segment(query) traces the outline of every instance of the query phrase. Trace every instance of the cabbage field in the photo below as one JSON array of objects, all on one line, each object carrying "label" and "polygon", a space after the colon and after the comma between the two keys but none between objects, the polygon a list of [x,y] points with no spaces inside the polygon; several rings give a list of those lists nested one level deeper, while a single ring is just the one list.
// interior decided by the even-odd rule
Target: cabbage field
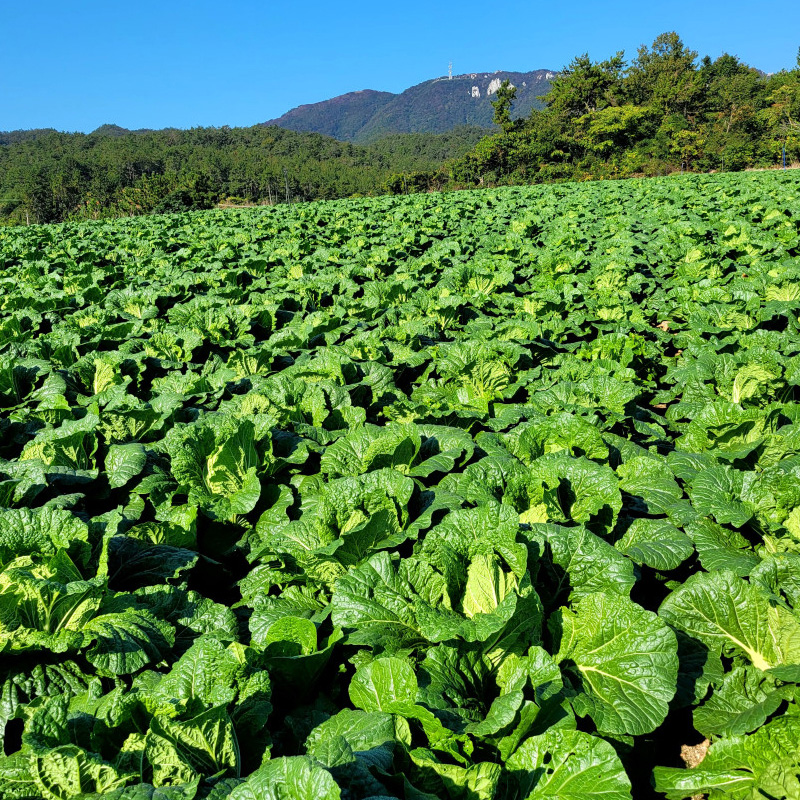
[{"label": "cabbage field", "polygon": [[800,799],[800,175],[791,172],[704,176],[418,195],[0,230],[0,799],[229,800],[624,800],[630,798]]}]

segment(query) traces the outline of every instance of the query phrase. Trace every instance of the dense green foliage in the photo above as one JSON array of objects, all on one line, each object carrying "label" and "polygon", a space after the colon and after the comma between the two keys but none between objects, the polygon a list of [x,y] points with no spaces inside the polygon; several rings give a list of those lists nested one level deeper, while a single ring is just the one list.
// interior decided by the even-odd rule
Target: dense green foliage
[{"label": "dense green foliage", "polygon": [[0,131],[0,145],[5,145],[14,144],[19,142],[31,140],[58,132],[54,129],[34,129],[6,131]]},{"label": "dense green foliage", "polygon": [[766,76],[729,54],[698,61],[698,53],[689,50],[674,32],[659,36],[651,47],[641,46],[635,59],[627,65],[621,52],[603,62],[594,62],[585,54],[574,59],[554,80],[545,101],[548,106],[481,142],[470,155],[451,168],[448,173],[456,182],[477,184],[534,182],[592,177],[625,177],[638,174],[657,175],[675,171],[735,170],[779,165],[784,146],[789,162],[800,162],[800,59],[797,69]]},{"label": "dense green foliage", "polygon": [[383,193],[395,175],[407,175],[399,190],[414,185],[414,173],[424,173],[426,188],[430,183],[430,176],[444,161],[463,155],[486,134],[484,130],[463,127],[442,135],[414,134],[388,136],[369,146],[348,145],[319,135],[261,127],[130,132],[106,126],[91,135],[41,132],[26,138],[16,131],[8,146],[0,146],[0,222],[47,222],[110,217],[213,207],[218,200],[232,196],[240,201],[269,203]]},{"label": "dense green foliage", "polygon": [[[146,798],[492,800],[649,797],[651,781],[671,799],[709,792],[714,799],[799,796],[800,744],[800,179],[795,173],[758,173],[381,198],[0,230],[0,743],[0,799]],[[700,767],[682,769],[678,749],[707,737],[713,742]]]}]

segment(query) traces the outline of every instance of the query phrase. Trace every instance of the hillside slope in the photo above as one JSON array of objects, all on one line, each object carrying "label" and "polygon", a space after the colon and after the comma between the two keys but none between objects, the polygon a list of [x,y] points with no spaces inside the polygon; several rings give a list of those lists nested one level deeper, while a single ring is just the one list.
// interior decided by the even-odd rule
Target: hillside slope
[{"label": "hillside slope", "polygon": [[492,125],[493,111],[491,101],[498,86],[507,79],[518,88],[513,111],[515,117],[527,116],[533,107],[541,107],[541,96],[548,92],[554,73],[545,69],[528,72],[503,71],[465,74],[433,79],[413,86],[398,94],[368,90],[348,93],[322,102],[298,106],[280,117],[263,123],[293,130],[322,133],[342,140],[360,142],[370,141],[389,133],[414,133],[419,132],[440,133],[465,125],[487,128]]},{"label": "hillside slope", "polygon": [[291,110],[279,118],[265,122],[264,126],[276,126],[295,131],[320,133],[341,140],[354,141],[363,125],[397,96],[392,93],[369,90],[351,92],[322,102],[301,105]]}]

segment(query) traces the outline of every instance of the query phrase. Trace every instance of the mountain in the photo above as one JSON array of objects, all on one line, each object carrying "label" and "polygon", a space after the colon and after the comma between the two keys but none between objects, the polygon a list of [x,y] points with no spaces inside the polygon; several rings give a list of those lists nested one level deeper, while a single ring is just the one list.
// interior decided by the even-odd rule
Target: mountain
[{"label": "mountain", "polygon": [[277,126],[297,131],[317,132],[345,141],[368,142],[390,133],[442,133],[464,125],[488,128],[492,126],[493,110],[491,103],[494,93],[504,80],[509,80],[518,90],[512,113],[515,118],[527,116],[534,107],[542,107],[541,96],[547,93],[555,73],[547,69],[529,72],[498,71],[490,73],[471,73],[433,79],[414,86],[398,94],[368,90],[348,93],[322,102],[298,106],[280,117],[263,123],[268,126]]},{"label": "mountain", "polygon": [[319,103],[301,105],[291,110],[278,119],[265,122],[266,126],[276,126],[302,132],[315,132],[330,136],[342,141],[354,141],[363,125],[397,95],[391,93],[371,90],[362,90],[348,93]]}]

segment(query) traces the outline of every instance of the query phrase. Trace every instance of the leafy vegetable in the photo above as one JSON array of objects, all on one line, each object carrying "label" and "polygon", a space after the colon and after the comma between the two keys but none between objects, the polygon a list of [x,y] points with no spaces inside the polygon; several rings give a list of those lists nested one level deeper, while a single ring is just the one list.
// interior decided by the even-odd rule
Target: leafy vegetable
[{"label": "leafy vegetable", "polygon": [[[656,790],[670,798],[795,797],[800,773],[800,299],[800,182],[789,172],[735,174],[359,200],[0,231],[0,799],[282,800],[631,798]],[[708,738],[706,758],[687,770],[675,758],[681,747]]]}]

